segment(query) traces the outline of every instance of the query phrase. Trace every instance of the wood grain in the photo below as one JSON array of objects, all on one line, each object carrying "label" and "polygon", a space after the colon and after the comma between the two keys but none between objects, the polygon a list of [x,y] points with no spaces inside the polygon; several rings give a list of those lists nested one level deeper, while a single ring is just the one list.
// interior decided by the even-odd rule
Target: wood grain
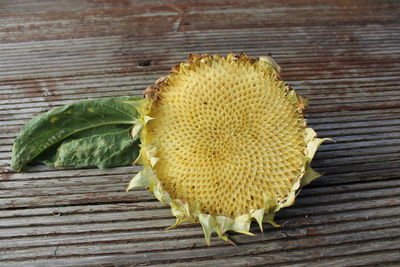
[{"label": "wood grain", "polygon": [[[396,266],[400,265],[400,37],[400,2],[390,0],[378,1],[262,0],[197,1],[175,0],[166,1],[84,0],[60,1],[4,0],[0,6],[0,266],[83,266],[88,265],[217,266]],[[9,170],[12,143],[22,125],[34,116],[55,107],[83,99],[111,96],[137,95],[190,53],[229,53],[243,51],[257,57],[271,52],[284,70],[282,75],[289,85],[312,100],[306,116],[309,124],[323,137],[332,137],[336,143],[326,143],[320,149],[313,164],[324,176],[302,190],[294,206],[283,210],[276,217],[282,228],[266,227],[263,234],[252,224],[253,237],[233,234],[237,248],[213,238],[211,249],[205,245],[201,228],[197,225],[186,225],[177,229],[164,231],[174,220],[168,208],[157,202],[150,193],[140,189],[124,192],[127,183],[140,167],[124,167],[105,170],[87,169],[50,168],[42,165],[32,166],[25,173],[15,173]]]}]

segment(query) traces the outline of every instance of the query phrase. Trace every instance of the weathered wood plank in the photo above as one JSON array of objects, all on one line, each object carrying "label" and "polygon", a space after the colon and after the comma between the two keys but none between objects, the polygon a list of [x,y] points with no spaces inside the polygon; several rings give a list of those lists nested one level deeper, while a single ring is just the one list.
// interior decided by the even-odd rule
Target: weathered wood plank
[{"label": "weathered wood plank", "polygon": [[[163,229],[173,224],[174,221],[168,209],[156,209],[131,211],[123,212],[117,212],[110,214],[97,213],[93,215],[87,214],[68,214],[57,216],[61,210],[55,207],[53,215],[41,218],[36,216],[31,218],[27,217],[12,219],[3,219],[11,224],[7,226],[0,227],[0,233],[2,238],[20,237],[27,236],[41,236],[55,234],[74,234],[90,232],[107,232],[127,230],[144,231],[158,229]],[[296,214],[297,218],[290,218],[294,215],[290,209],[282,211],[277,218],[283,220],[284,224],[283,232],[293,227],[299,229],[308,225],[320,224],[324,225],[338,221],[350,221],[354,222],[361,221],[368,219],[392,216],[394,217],[398,215],[399,206],[394,205],[393,199],[398,198],[398,195],[388,195],[384,192],[374,195],[374,200],[369,199],[371,192],[364,195],[360,193],[357,197],[350,193],[347,199],[342,198],[336,202],[334,195],[328,200],[322,196],[317,197],[322,202],[315,203],[315,197],[309,198],[300,198],[297,202],[298,209],[305,209]],[[345,205],[344,211],[334,207],[332,212],[320,212],[323,214],[314,213],[319,209],[309,209],[306,207],[322,205],[326,207],[333,206],[333,203]],[[352,208],[345,210],[346,206],[350,205],[351,201],[359,202],[364,201],[364,208],[357,207],[356,209]],[[380,204],[385,203],[383,199],[391,199],[391,202],[387,201],[388,207],[376,207],[376,204]],[[366,203],[370,203],[371,207],[365,207]],[[23,220],[27,224],[23,228]],[[201,230],[197,226],[190,226]],[[254,228],[257,233],[259,231]]]},{"label": "weathered wood plank", "polygon": [[[380,240],[381,237],[389,237],[391,233],[381,231],[384,233],[372,233],[370,241],[361,238],[355,239],[353,234],[345,234],[333,238],[329,236],[322,238],[321,237],[296,240],[284,240],[278,243],[268,244],[258,243],[247,246],[242,245],[240,248],[224,247],[209,249],[195,249],[189,246],[190,253],[184,250],[179,250],[154,253],[145,252],[139,253],[128,253],[124,254],[116,253],[110,253],[107,255],[90,256],[82,257],[71,256],[63,258],[54,256],[49,259],[41,259],[13,261],[4,261],[17,267],[17,264],[27,264],[48,265],[55,264],[58,266],[83,265],[101,264],[119,264],[128,263],[145,265],[159,263],[170,264],[176,262],[189,262],[200,261],[206,259],[219,259],[224,258],[224,260],[233,256],[238,257],[246,256],[249,254],[260,263],[260,258],[265,265],[266,257],[270,262],[279,263],[293,263],[306,260],[310,261],[321,258],[334,257],[338,257],[341,255],[348,255],[378,251],[386,251],[392,249],[399,249],[399,239],[394,237],[384,240]],[[348,242],[341,242],[337,245],[323,248],[323,253],[319,247],[310,247],[310,245],[316,242],[323,245],[325,241],[335,242],[348,238]],[[265,249],[270,250],[270,252],[259,254],[261,249]],[[356,243],[362,241],[365,246],[361,246]],[[288,251],[279,252],[283,247]],[[305,250],[303,246],[308,247]]]},{"label": "weathered wood plank", "polygon": [[[19,249],[15,251],[16,253],[10,257],[6,252],[0,250],[0,254],[3,260],[10,260],[22,258],[30,258],[34,259],[43,257],[56,256],[60,257],[72,255],[87,255],[119,253],[121,254],[130,253],[139,253],[143,251],[150,252],[165,249],[165,247],[173,249],[176,247],[190,247],[194,245],[198,248],[205,247],[200,243],[203,241],[200,237],[194,238],[184,239],[184,236],[180,236],[180,240],[173,239],[169,240],[164,240],[162,243],[157,240],[153,240],[151,250],[143,246],[143,243],[138,240],[130,240],[125,238],[124,242],[108,242],[103,245],[94,246],[86,245],[80,245],[76,244],[72,246],[58,245],[57,247]],[[390,219],[386,221],[378,221],[370,225],[373,227],[378,227],[378,229],[367,229],[371,231],[370,237],[387,237],[388,230],[382,226],[399,222],[399,218],[395,221]],[[363,231],[351,224],[334,225],[335,230],[342,230],[348,227],[346,230],[359,231],[364,235],[368,236],[367,232],[361,232]],[[257,241],[262,242],[269,241],[269,246],[273,246],[276,241],[270,236],[267,238],[263,237],[258,239]],[[306,230],[318,232],[316,236],[325,235],[319,231],[321,227],[318,228],[312,228]],[[285,233],[279,233],[277,239],[285,239]],[[216,242],[216,245],[222,246],[222,242]],[[333,244],[337,243],[338,238],[332,242]],[[396,232],[388,232],[390,233],[394,234]],[[53,252],[58,248],[56,253]],[[242,242],[242,246],[246,244]]]},{"label": "weathered wood plank", "polygon": [[[384,185],[388,188],[373,188],[373,186],[379,183],[373,181],[369,186],[365,185],[364,187],[347,185],[328,187],[322,187],[304,190],[297,202],[297,206],[301,207],[309,205],[315,206],[313,199],[318,198],[319,202],[318,204],[325,205],[331,203],[333,199],[342,204],[349,202],[355,199],[359,199],[363,200],[374,197],[375,198],[385,198],[400,195],[396,192],[399,188],[398,182],[394,181],[390,181]],[[85,222],[89,218],[84,215],[80,215],[70,214],[70,212],[65,212],[56,206],[52,210],[50,216],[44,217],[40,217],[37,215],[31,218],[22,217],[10,218],[11,219],[3,218],[0,223],[0,227],[24,226],[24,224],[28,225],[38,225],[54,223],[54,224],[63,223],[79,223],[82,218]],[[139,218],[144,219],[152,213],[156,213],[155,218],[159,216],[164,218],[169,216],[160,211],[155,211],[151,207],[155,204],[150,202],[151,203],[143,203],[142,206],[145,205],[146,209],[150,209],[150,212],[142,212],[141,208],[137,210],[134,218]],[[113,213],[112,220],[115,220],[119,218],[119,220],[130,218],[130,212],[121,211],[120,213]],[[145,198],[150,194],[145,193],[135,192],[133,193],[140,196],[144,197],[139,201],[141,202],[149,201]],[[69,215],[66,217],[60,217],[54,216],[55,213]],[[167,207],[160,207],[156,206],[156,209],[164,209],[168,213]],[[133,201],[130,197],[126,196],[126,202]],[[107,213],[103,219],[109,219]],[[52,199],[51,194],[47,198]],[[3,217],[2,212],[0,212],[0,216]],[[340,193],[340,197],[336,196]],[[133,207],[132,211],[136,209]],[[357,190],[357,193],[353,192]]]},{"label": "weathered wood plank", "polygon": [[[41,208],[39,207],[31,207],[24,209],[14,209],[0,210],[0,218],[15,218],[16,222],[22,218],[33,216],[59,216],[83,214],[91,216],[95,219],[96,214],[109,213],[115,212],[136,211],[162,209],[168,209],[170,208],[156,201],[151,201],[147,202],[137,202],[131,203],[121,202],[117,202],[113,204],[103,204],[101,205],[91,204],[68,206],[57,206]],[[310,214],[319,214],[329,212],[348,211],[360,209],[377,208],[387,206],[394,206],[400,204],[400,199],[395,197],[385,197],[380,198],[377,196],[372,202],[364,199],[341,203],[341,205],[322,203],[324,204],[315,203],[312,205],[302,206],[297,203],[294,207],[284,210],[284,214],[279,214],[279,218],[285,218],[285,216],[296,216],[294,217],[304,216]],[[304,188],[300,194],[300,197],[307,195],[310,188]],[[372,185],[379,183],[379,181],[370,183]],[[339,188],[347,185],[340,185]],[[354,189],[350,187],[349,191]]]},{"label": "weathered wood plank", "polygon": [[[291,266],[295,267],[299,266],[303,267],[307,267],[311,265],[324,267],[337,266],[364,266],[368,265],[383,266],[398,266],[398,262],[400,261],[400,255],[397,250],[390,249],[386,250],[382,250],[375,252],[355,252],[354,254],[342,255],[335,257],[330,257],[328,258],[301,262],[301,260],[291,263],[288,262],[276,265],[269,255],[253,255],[245,257],[239,257],[222,259],[206,260],[192,262],[172,263],[168,263],[169,266],[177,267],[206,266],[204,267],[223,266],[244,266],[248,265],[253,266],[265,266],[265,264],[270,264],[274,263],[274,266]],[[150,266],[165,266],[165,264],[156,264]],[[313,251],[310,251],[311,254]]]}]

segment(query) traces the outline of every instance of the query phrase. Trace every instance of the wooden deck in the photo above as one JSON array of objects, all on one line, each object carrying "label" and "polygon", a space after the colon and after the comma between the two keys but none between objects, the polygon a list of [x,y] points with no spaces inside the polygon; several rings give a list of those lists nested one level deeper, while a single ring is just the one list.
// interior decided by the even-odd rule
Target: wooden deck
[{"label": "wooden deck", "polygon": [[[0,0],[0,265],[18,266],[147,265],[192,266],[290,266],[354,266],[359,265],[400,266],[400,1],[376,1],[286,0],[218,1],[60,0]],[[255,237],[233,235],[237,248],[213,238],[212,247],[206,247],[200,225],[186,225],[175,230],[163,231],[174,222],[169,211],[144,190],[123,191],[138,167],[124,167],[105,170],[91,169],[69,170],[35,166],[24,173],[14,173],[9,170],[12,143],[21,126],[34,116],[51,108],[82,99],[111,96],[140,95],[143,89],[168,71],[171,66],[185,59],[189,52],[225,54],[232,51],[258,56],[271,52],[282,67],[284,78],[302,95],[312,98],[306,117],[321,137],[332,137],[337,143],[326,143],[319,150],[314,166],[325,175],[302,191],[295,205],[280,212],[276,220],[284,226],[278,229],[267,228],[263,235],[253,226]]]}]

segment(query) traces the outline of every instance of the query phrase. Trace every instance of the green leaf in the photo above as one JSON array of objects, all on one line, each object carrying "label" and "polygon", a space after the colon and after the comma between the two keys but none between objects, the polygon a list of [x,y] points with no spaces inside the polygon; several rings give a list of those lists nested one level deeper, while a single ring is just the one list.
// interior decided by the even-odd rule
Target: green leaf
[{"label": "green leaf", "polygon": [[132,127],[129,125],[108,125],[86,130],[72,136],[50,148],[42,153],[33,160],[39,162],[49,165],[58,166],[88,167],[95,166],[101,168],[105,168],[119,166],[124,166],[132,164],[139,154],[139,148],[140,141],[138,136],[131,138],[130,134]]},{"label": "green leaf", "polygon": [[[135,107],[126,101],[139,100],[137,97],[117,97],[115,98],[109,98],[95,99],[77,102],[54,109],[34,118],[25,125],[16,139],[13,147],[11,165],[12,169],[19,171],[26,165],[45,151],[49,153],[50,157],[46,159],[42,159],[42,162],[53,162],[57,165],[57,157],[61,155],[77,155],[73,150],[77,151],[76,145],[84,145],[88,146],[88,142],[93,142],[92,151],[94,147],[100,147],[101,141],[106,143],[112,140],[117,142],[116,146],[120,147],[113,152],[118,151],[123,148],[124,153],[128,153],[127,149],[128,143],[132,143],[132,140],[124,138],[115,134],[113,129],[108,135],[103,131],[109,128],[99,128],[108,125],[125,125],[130,128],[136,121],[138,113]],[[104,154],[102,157],[103,161],[96,160],[96,166],[107,166],[110,161],[114,162],[118,158],[115,154],[115,159],[109,158],[106,162]],[[56,149],[57,143],[60,147],[72,149],[72,151],[64,151],[59,155],[49,152]],[[72,159],[59,161],[70,164],[74,163]],[[62,144],[60,143],[69,137],[71,137],[70,141]],[[109,153],[110,151],[103,148],[99,153],[105,152]],[[82,158],[74,157],[82,164]],[[98,135],[95,135],[96,131],[100,131]],[[90,137],[83,140],[78,139],[88,137]],[[105,162],[105,165],[103,165],[99,162]]]}]

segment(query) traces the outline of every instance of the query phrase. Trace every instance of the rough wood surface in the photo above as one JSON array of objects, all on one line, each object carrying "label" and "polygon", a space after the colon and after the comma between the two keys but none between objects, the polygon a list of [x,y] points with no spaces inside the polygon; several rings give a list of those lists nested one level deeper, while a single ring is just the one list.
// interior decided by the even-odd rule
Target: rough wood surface
[{"label": "rough wood surface", "polygon": [[[151,265],[158,266],[362,266],[366,265],[391,266],[400,265],[400,2],[391,0],[377,1],[352,0],[348,1],[292,0],[213,1],[63,0],[1,0],[0,8],[0,266],[17,266]],[[214,238],[211,249],[206,246],[199,226],[187,225],[174,230],[164,231],[174,220],[169,211],[144,190],[124,191],[126,184],[139,167],[127,167],[104,170],[92,169],[71,170],[34,166],[24,173],[14,173],[9,170],[12,143],[21,126],[34,116],[51,108],[82,99],[110,96],[140,95],[142,90],[168,71],[174,63],[185,60],[188,53],[229,53],[243,51],[255,57],[271,52],[283,69],[283,78],[302,95],[312,98],[307,117],[320,136],[333,138],[337,142],[324,144],[318,152],[314,166],[325,175],[301,191],[295,206],[283,210],[276,218],[282,228],[268,228],[262,235],[254,224],[255,237],[233,235],[238,246],[234,247]]]}]

